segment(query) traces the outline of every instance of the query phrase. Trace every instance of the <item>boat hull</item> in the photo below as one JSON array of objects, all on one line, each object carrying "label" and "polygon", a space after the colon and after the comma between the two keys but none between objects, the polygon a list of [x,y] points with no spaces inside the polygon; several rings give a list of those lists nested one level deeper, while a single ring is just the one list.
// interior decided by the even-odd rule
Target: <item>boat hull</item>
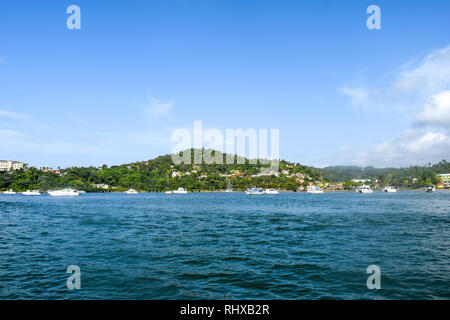
[{"label": "boat hull", "polygon": [[267,193],[263,192],[259,192],[247,191],[244,193],[247,195],[264,195]]},{"label": "boat hull", "polygon": [[62,192],[54,191],[50,191],[47,193],[51,196],[56,197],[64,197],[77,196],[81,195],[77,192]]}]

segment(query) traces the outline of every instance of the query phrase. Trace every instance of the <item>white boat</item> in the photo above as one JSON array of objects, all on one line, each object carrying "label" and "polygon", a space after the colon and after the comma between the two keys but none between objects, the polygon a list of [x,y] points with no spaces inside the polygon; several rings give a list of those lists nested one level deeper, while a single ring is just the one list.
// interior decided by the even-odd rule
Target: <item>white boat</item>
[{"label": "white boat", "polygon": [[182,187],[180,187],[176,190],[173,190],[172,193],[175,194],[186,194],[189,192],[187,191]]},{"label": "white boat", "polygon": [[278,194],[281,192],[277,189],[266,189],[265,192],[267,194]]},{"label": "white boat", "polygon": [[40,190],[31,190],[33,191],[28,190],[25,192],[20,193],[23,195],[38,196],[42,194],[38,191]]},{"label": "white boat", "polygon": [[63,196],[79,196],[80,194],[77,190],[71,189],[64,189],[60,190],[56,190],[48,191],[47,193],[51,196],[56,196],[54,197]]},{"label": "white boat", "polygon": [[265,193],[264,189],[260,188],[253,187],[248,189],[245,192],[246,195],[264,195]]},{"label": "white boat", "polygon": [[170,190],[169,191],[165,191],[165,194],[171,194],[174,192]]},{"label": "white boat", "polygon": [[306,191],[307,193],[314,194],[320,194],[324,193],[323,189],[319,187],[313,186],[309,186]]},{"label": "white boat", "polygon": [[436,189],[434,185],[429,185],[425,186],[425,192],[427,192],[431,193],[436,191]]},{"label": "white boat", "polygon": [[130,189],[127,191],[125,191],[125,194],[138,194],[138,192],[134,189]]},{"label": "white boat", "polygon": [[357,193],[373,193],[372,189],[367,185],[362,185],[364,186],[357,187],[356,190]]},{"label": "white boat", "polygon": [[11,189],[2,193],[4,194],[11,195],[16,194],[16,192],[15,192]]},{"label": "white boat", "polygon": [[393,186],[389,186],[385,187],[381,190],[384,192],[393,193],[397,192],[396,188]]}]

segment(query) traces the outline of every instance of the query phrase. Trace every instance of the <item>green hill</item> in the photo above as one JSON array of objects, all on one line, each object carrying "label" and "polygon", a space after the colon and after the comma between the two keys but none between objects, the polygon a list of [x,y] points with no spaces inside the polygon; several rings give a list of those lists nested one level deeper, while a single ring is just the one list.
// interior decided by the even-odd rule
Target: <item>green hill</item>
[{"label": "green hill", "polygon": [[[36,189],[46,190],[70,187],[93,192],[123,191],[131,188],[143,191],[161,191],[183,187],[192,191],[206,191],[225,190],[229,181],[234,190],[243,190],[254,185],[264,188],[276,188],[284,190],[296,190],[300,185],[307,186],[310,182],[321,181],[333,183],[342,182],[347,189],[355,186],[351,179],[371,179],[373,184],[377,181],[382,185],[393,185],[407,187],[419,187],[428,183],[437,183],[436,174],[443,173],[450,173],[450,164],[444,160],[437,164],[422,167],[416,166],[405,168],[383,168],[348,166],[335,166],[319,169],[283,160],[279,160],[279,172],[270,174],[263,170],[270,170],[268,162],[260,159],[254,165],[247,159],[239,157],[241,163],[237,163],[238,157],[234,154],[234,164],[225,164],[227,155],[223,154],[223,164],[174,164],[170,155],[163,155],[151,160],[109,167],[105,164],[101,167],[72,167],[59,170],[61,174],[50,172],[45,172],[45,168],[38,169],[33,167],[23,169],[12,172],[0,172],[0,190],[6,190],[11,188],[17,191]],[[109,185],[108,189],[101,188],[100,184]],[[186,150],[193,155],[195,150]]]}]

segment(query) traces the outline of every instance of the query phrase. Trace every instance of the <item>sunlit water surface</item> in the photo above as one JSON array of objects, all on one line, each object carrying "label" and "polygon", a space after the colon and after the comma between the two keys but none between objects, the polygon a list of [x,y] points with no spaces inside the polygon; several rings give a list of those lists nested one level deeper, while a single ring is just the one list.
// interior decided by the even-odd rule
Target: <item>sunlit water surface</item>
[{"label": "sunlit water surface", "polygon": [[[314,195],[295,193],[260,196],[247,196],[242,193],[192,193],[185,195],[145,194],[134,195],[114,194],[87,194],[72,198],[56,198],[45,196],[0,195],[0,299],[385,299],[450,299],[450,192],[401,192],[390,194],[378,192],[373,194],[329,193]],[[65,271],[70,264],[81,267],[81,290],[67,290],[66,281],[70,275]],[[378,265],[381,270],[381,290],[369,290],[366,285],[368,265]]]}]

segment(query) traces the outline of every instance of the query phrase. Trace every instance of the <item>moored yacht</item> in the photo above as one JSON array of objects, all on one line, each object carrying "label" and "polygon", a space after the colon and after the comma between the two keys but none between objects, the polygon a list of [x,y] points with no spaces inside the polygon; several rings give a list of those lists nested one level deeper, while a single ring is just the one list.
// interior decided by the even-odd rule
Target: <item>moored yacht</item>
[{"label": "moored yacht", "polygon": [[138,194],[138,192],[134,189],[130,189],[127,191],[125,191],[125,194]]},{"label": "moored yacht", "polygon": [[51,196],[79,196],[80,194],[79,192],[73,189],[62,189],[60,190],[56,190],[48,191],[47,193]]},{"label": "moored yacht", "polygon": [[40,190],[31,190],[33,191],[28,190],[25,192],[20,193],[23,195],[37,196],[42,194],[38,191]]},{"label": "moored yacht", "polygon": [[384,192],[393,193],[397,192],[396,188],[393,186],[389,186],[385,187],[381,190]]},{"label": "moored yacht", "polygon": [[180,187],[176,190],[174,190],[170,193],[177,194],[186,194],[189,192],[187,191],[182,187]]},{"label": "moored yacht", "polygon": [[324,193],[323,189],[319,187],[314,186],[310,186],[308,187],[306,192],[308,193],[315,194],[320,194]]},{"label": "moored yacht", "polygon": [[281,192],[277,189],[266,189],[265,192],[267,194],[278,194]]},{"label": "moored yacht", "polygon": [[3,194],[11,195],[16,194],[15,190],[14,192],[13,189],[9,189],[8,191],[3,192]]},{"label": "moored yacht", "polygon": [[434,185],[429,185],[425,186],[425,192],[427,192],[431,193],[436,191],[436,189]]},{"label": "moored yacht", "polygon": [[253,187],[248,189],[245,192],[246,195],[264,195],[265,193],[264,189],[260,188]]},{"label": "moored yacht", "polygon": [[360,186],[356,188],[356,192],[359,193],[373,193],[372,189],[367,185],[362,185],[364,186]]}]

